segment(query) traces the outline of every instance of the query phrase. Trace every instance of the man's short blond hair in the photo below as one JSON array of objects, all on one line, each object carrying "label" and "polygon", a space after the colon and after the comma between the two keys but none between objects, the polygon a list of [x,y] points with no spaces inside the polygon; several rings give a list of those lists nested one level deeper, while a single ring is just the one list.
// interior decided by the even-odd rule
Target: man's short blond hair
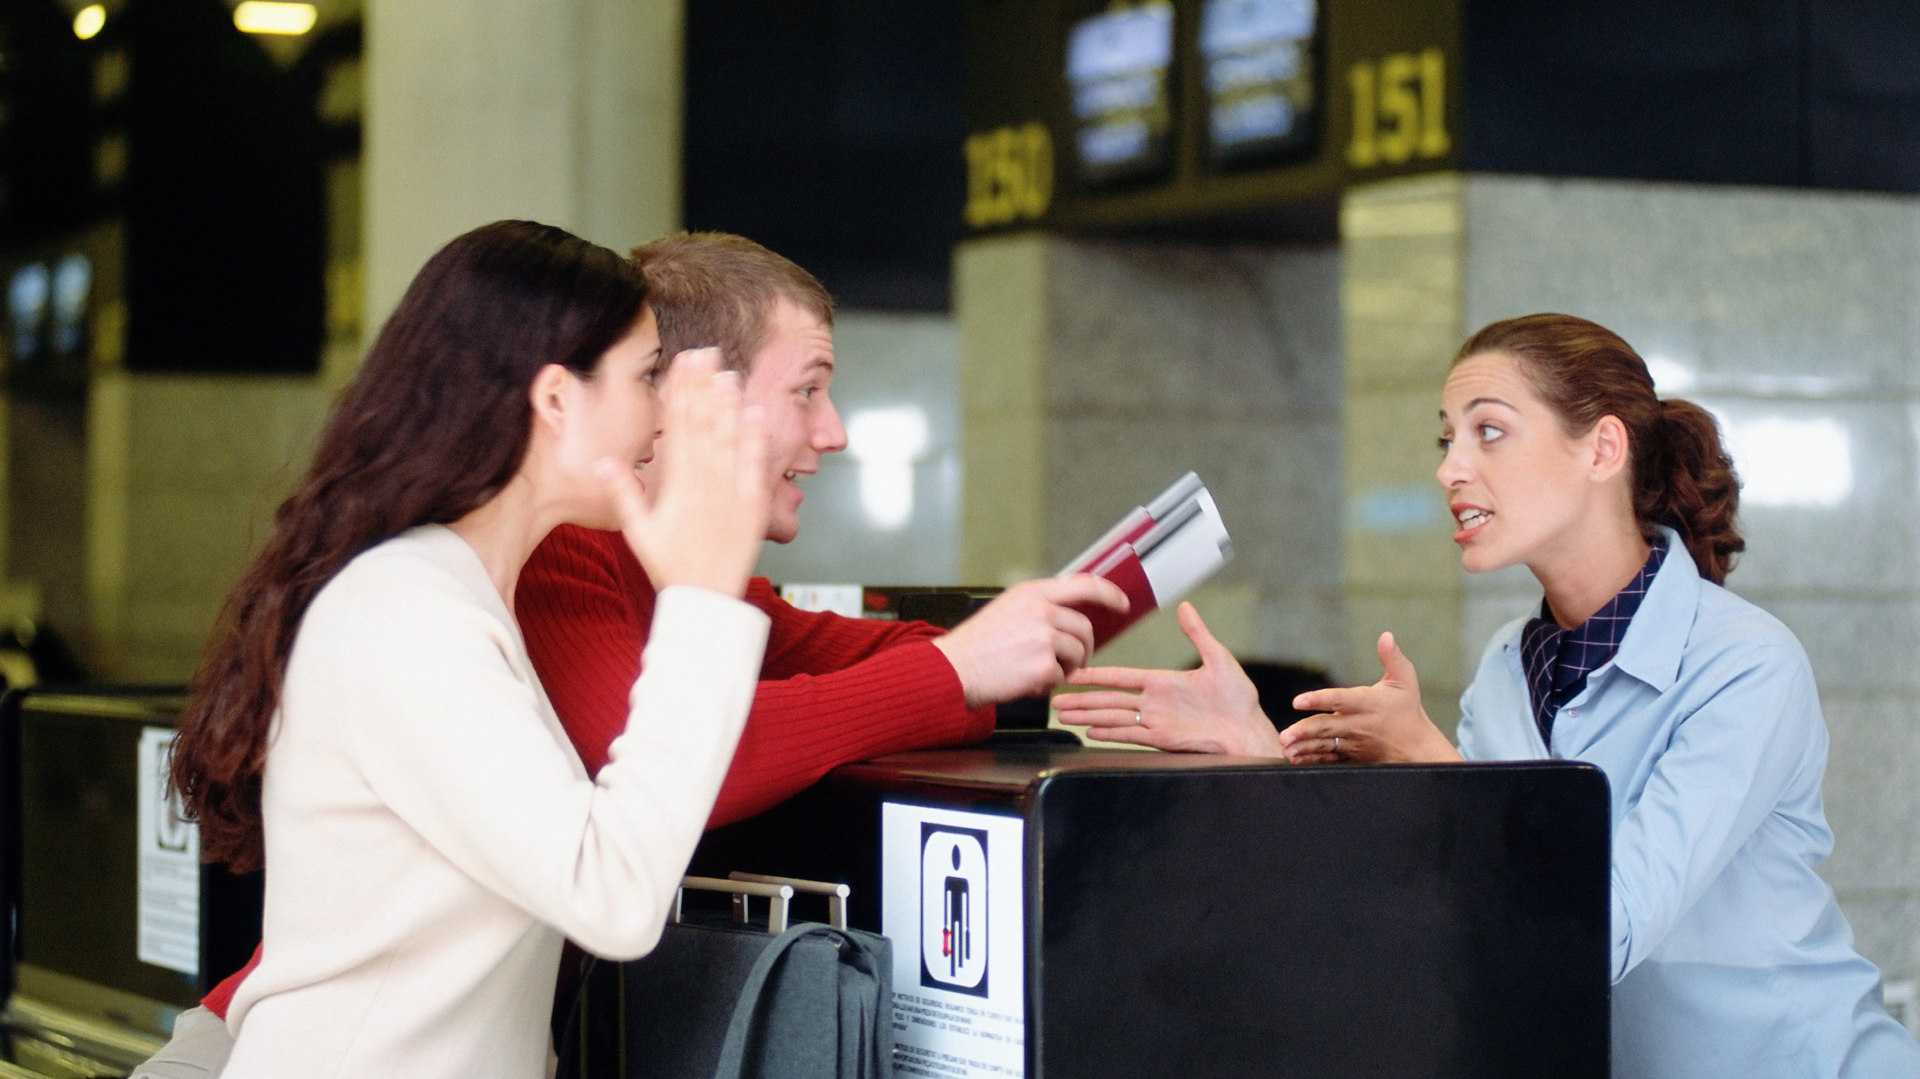
[{"label": "man's short blond hair", "polygon": [[655,315],[664,358],[690,348],[720,347],[727,368],[747,371],[764,342],[775,301],[785,298],[830,328],[833,324],[833,300],[816,277],[790,260],[745,237],[719,232],[678,232],[635,247],[630,255],[648,282],[648,303]]}]

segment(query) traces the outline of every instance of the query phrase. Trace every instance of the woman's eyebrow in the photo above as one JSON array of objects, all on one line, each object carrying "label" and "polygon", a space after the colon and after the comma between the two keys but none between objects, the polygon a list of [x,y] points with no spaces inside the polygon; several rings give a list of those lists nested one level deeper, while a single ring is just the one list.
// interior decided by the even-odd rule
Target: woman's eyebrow
[{"label": "woman's eyebrow", "polygon": [[[1518,409],[1502,399],[1494,397],[1481,397],[1470,400],[1462,411],[1463,415],[1482,405],[1499,405],[1517,413]],[[1443,408],[1438,413],[1439,418],[1443,424],[1451,421],[1448,411]]]}]

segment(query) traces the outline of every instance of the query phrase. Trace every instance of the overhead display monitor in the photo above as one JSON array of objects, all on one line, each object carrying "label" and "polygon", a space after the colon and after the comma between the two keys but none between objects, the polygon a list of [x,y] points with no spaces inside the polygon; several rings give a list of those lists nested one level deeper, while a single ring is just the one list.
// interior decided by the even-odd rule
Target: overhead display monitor
[{"label": "overhead display monitor", "polygon": [[1317,19],[1316,0],[1204,0],[1198,42],[1206,86],[1208,158],[1215,165],[1272,160],[1313,147],[1318,130],[1319,76],[1314,47]]},{"label": "overhead display monitor", "polygon": [[[98,267],[117,265],[118,226],[105,226],[44,241],[12,246],[0,251],[0,385],[0,391],[48,400],[74,401],[83,399],[95,353],[96,315],[103,313],[99,295],[105,287],[109,301],[118,301],[118,280],[104,280]],[[108,326],[111,345],[119,342],[117,326]],[[113,362],[111,349],[101,362]]]},{"label": "overhead display monitor", "polygon": [[92,262],[85,254],[71,253],[60,259],[52,276],[53,316],[53,336],[55,348],[62,353],[77,354],[85,340],[87,310],[92,287]]},{"label": "overhead display monitor", "polygon": [[33,262],[21,267],[13,273],[8,285],[8,301],[12,334],[12,358],[16,363],[38,359],[42,331],[50,289],[50,275],[44,263]]},{"label": "overhead display monitor", "polygon": [[49,351],[71,357],[80,355],[86,342],[88,303],[92,288],[92,263],[86,254],[70,252],[54,261],[51,273],[47,262],[33,261],[17,267],[8,279],[7,302],[10,330],[10,353],[13,364],[24,365],[39,361]]},{"label": "overhead display monitor", "polygon": [[1339,194],[1354,184],[1461,167],[1461,0],[965,0],[966,222],[974,232],[1029,227],[1217,239],[1330,241],[1339,235]]},{"label": "overhead display monitor", "polygon": [[1171,97],[1175,8],[1168,0],[1149,0],[1136,4],[1121,1],[1078,21],[1070,28],[1065,71],[1070,92],[1077,177],[1084,186],[1098,186],[1164,174],[1171,164],[1173,131]]}]

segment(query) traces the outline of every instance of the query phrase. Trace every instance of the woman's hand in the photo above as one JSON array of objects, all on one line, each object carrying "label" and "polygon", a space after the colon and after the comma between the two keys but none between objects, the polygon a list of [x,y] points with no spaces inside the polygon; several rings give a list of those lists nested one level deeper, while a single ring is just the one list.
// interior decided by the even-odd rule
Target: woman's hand
[{"label": "woman's hand", "polygon": [[1343,760],[1375,763],[1460,761],[1460,754],[1427,716],[1421,703],[1415,668],[1397,646],[1391,633],[1383,633],[1376,645],[1385,676],[1373,686],[1313,691],[1296,696],[1293,707],[1303,710],[1321,710],[1327,713],[1300,720],[1280,733],[1286,758],[1297,764],[1329,763]]},{"label": "woman's hand", "polygon": [[1176,751],[1276,757],[1284,755],[1276,730],[1259,706],[1257,692],[1232,654],[1212,636],[1191,604],[1181,603],[1176,613],[1181,627],[1196,648],[1203,664],[1196,670],[1180,672],[1126,668],[1088,668],[1072,673],[1069,684],[1113,687],[1105,690],[1057,695],[1052,702],[1063,724],[1088,727],[1089,738]]},{"label": "woman's hand", "polygon": [[738,597],[742,594],[767,532],[773,490],[767,470],[767,431],[763,408],[743,408],[740,375],[722,369],[718,348],[685,351],[674,358],[661,392],[665,429],[649,471],[651,490],[643,490],[631,467],[607,458],[595,464],[598,476],[608,487],[627,542],[657,588],[686,584]]}]

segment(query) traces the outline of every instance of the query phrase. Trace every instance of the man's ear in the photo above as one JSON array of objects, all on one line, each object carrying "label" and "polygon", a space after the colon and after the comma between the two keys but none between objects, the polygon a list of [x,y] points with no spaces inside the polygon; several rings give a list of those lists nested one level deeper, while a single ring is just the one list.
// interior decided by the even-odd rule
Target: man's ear
[{"label": "man's ear", "polygon": [[1617,416],[1605,415],[1597,421],[1592,432],[1592,446],[1591,477],[1594,482],[1606,482],[1626,468],[1630,460],[1630,444],[1625,426]]},{"label": "man's ear", "polygon": [[528,391],[535,427],[544,425],[556,432],[564,425],[568,408],[567,391],[575,376],[561,364],[547,364],[538,371],[531,383]]}]

